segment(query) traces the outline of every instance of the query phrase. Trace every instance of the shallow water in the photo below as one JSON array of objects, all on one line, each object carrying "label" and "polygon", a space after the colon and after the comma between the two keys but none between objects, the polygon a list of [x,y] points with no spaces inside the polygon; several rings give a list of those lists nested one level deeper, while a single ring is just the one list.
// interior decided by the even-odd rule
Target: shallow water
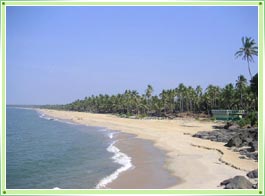
[{"label": "shallow water", "polygon": [[[110,132],[103,128],[84,126],[51,118],[41,114],[35,110],[23,109],[7,107],[7,186],[8,189],[51,189],[55,187],[65,189],[84,189],[95,188],[102,179],[112,174],[124,165],[118,161],[117,152],[113,152],[110,145],[114,142],[114,138]],[[119,158],[128,158],[128,156]]]}]

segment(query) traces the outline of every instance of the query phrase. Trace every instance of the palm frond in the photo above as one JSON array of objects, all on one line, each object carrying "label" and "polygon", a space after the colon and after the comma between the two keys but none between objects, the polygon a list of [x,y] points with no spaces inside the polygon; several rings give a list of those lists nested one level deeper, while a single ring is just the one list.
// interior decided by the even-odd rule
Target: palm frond
[{"label": "palm frond", "polygon": [[245,44],[245,37],[242,37],[241,40],[243,47]]},{"label": "palm frond", "polygon": [[233,55],[237,58],[243,55],[243,51],[242,50],[240,50],[238,51]]}]

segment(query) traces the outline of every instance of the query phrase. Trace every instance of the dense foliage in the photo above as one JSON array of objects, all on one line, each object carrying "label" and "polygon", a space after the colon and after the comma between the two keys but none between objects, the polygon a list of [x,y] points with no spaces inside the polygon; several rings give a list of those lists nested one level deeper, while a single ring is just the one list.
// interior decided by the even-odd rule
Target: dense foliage
[{"label": "dense foliage", "polygon": [[127,90],[122,94],[113,95],[101,94],[94,96],[86,97],[82,100],[77,100],[69,104],[63,105],[44,106],[47,108],[60,109],[65,110],[98,113],[109,113],[130,116],[132,115],[140,117],[149,116],[156,116],[160,117],[167,116],[176,116],[176,114],[184,112],[201,113],[210,114],[212,109],[243,109],[247,111],[257,111],[258,107],[258,74],[256,74],[249,83],[246,78],[242,75],[239,76],[235,84],[231,83],[222,88],[218,86],[210,85],[204,90],[199,85],[195,88],[185,85],[181,83],[174,89],[163,90],[159,95],[153,95],[153,87],[149,84],[144,94],[140,95],[136,90]]}]

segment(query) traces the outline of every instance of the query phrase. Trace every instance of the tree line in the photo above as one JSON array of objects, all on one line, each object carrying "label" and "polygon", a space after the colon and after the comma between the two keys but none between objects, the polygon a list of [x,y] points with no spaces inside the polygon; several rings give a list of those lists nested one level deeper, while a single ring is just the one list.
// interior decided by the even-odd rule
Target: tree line
[{"label": "tree line", "polygon": [[47,105],[42,107],[46,108],[57,109],[73,111],[99,113],[104,113],[117,114],[129,116],[155,116],[159,117],[176,116],[176,114],[184,112],[201,113],[210,114],[212,109],[243,109],[247,111],[257,111],[258,107],[258,73],[248,83],[247,79],[242,75],[239,76],[234,84],[231,83],[226,85],[222,88],[215,85],[209,85],[204,91],[200,85],[199,85],[194,88],[191,86],[186,86],[181,82],[176,88],[164,90],[157,95],[153,95],[154,88],[148,84],[144,94],[140,95],[139,91],[133,90],[127,90],[123,93],[114,95],[100,94],[96,96],[92,95],[83,99],[79,99],[69,104],[61,105]]}]

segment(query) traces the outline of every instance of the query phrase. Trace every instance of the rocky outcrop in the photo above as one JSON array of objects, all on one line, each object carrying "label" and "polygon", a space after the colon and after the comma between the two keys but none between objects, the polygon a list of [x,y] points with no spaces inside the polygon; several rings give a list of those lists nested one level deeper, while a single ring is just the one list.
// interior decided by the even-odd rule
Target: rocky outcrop
[{"label": "rocky outcrop", "polygon": [[[250,128],[240,128],[235,124],[231,123],[227,123],[224,127],[214,127],[217,129],[213,131],[205,131],[199,132],[193,135],[193,137],[219,142],[223,142],[225,146],[229,147],[233,151],[240,153],[239,158],[243,158],[243,159],[247,158],[255,160],[258,160],[258,129],[249,127]],[[233,178],[227,179],[220,183],[226,189],[258,189],[258,169],[248,172],[246,176],[236,176]]]},{"label": "rocky outcrop", "polygon": [[256,128],[248,128],[244,129],[240,128],[237,128],[236,125],[230,125],[225,128],[212,131],[205,131],[199,132],[193,135],[193,137],[210,140],[213,141],[226,143],[225,146],[229,147],[235,151],[239,152],[242,156],[239,158],[248,158],[256,160],[258,160],[258,129]]},{"label": "rocky outcrop", "polygon": [[232,138],[231,138],[226,145],[226,146],[231,147],[235,146],[236,147],[240,147],[241,146],[243,141],[242,141],[240,137],[236,136]]},{"label": "rocky outcrop", "polygon": [[251,171],[247,173],[247,176],[250,178],[258,178],[258,170],[257,169],[252,171]]},{"label": "rocky outcrop", "polygon": [[253,152],[257,150],[258,133],[258,129],[256,128],[250,128],[248,129],[237,129],[237,134],[236,134],[230,139],[226,145],[226,146],[230,147],[234,146],[238,147],[254,145],[253,146],[254,151]]},{"label": "rocky outcrop", "polygon": [[250,148],[244,148],[246,149],[241,149],[240,148],[239,153],[244,156],[239,157],[242,158],[247,158],[252,159],[257,161],[258,159],[258,152],[250,152]]},{"label": "rocky outcrop", "polygon": [[253,189],[253,184],[243,176],[234,176],[236,177],[225,180],[219,184],[223,185],[221,186],[224,186],[224,189]]},{"label": "rocky outcrop", "polygon": [[224,129],[233,130],[238,129],[241,127],[237,124],[231,123],[232,122],[227,122],[227,123],[224,127]]},{"label": "rocky outcrop", "polygon": [[202,131],[197,133],[193,135],[193,137],[197,137],[203,139],[205,139],[218,142],[223,142],[227,143],[231,138],[237,134],[237,132],[235,131],[229,131],[225,129],[216,129],[218,130],[210,131]]},{"label": "rocky outcrop", "polygon": [[228,179],[221,182],[220,185],[225,187],[223,188],[226,189],[257,189],[258,187],[258,170],[256,169],[247,173],[247,177],[253,182],[250,182],[246,177],[242,176],[236,176],[233,178]]}]

